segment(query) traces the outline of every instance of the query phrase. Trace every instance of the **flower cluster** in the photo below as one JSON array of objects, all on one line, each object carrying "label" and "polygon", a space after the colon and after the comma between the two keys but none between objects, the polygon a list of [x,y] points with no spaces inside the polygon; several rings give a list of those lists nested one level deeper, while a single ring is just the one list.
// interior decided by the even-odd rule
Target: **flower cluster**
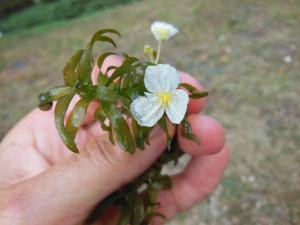
[{"label": "flower cluster", "polygon": [[[175,124],[180,124],[186,114],[187,106],[189,99],[188,94],[183,90],[177,89],[180,82],[180,77],[178,71],[173,67],[168,64],[149,65],[145,71],[144,83],[147,91],[144,96],[140,96],[133,101],[130,108],[133,116],[140,125],[150,127],[154,126],[163,115],[165,111],[170,121]],[[159,61],[159,55],[161,48],[161,42],[168,40],[178,32],[178,29],[174,26],[165,22],[157,21],[152,24],[150,29],[158,43],[158,48],[155,63]],[[150,56],[150,60],[153,61],[152,55],[154,51],[152,47],[147,44],[144,48],[145,53]]]}]

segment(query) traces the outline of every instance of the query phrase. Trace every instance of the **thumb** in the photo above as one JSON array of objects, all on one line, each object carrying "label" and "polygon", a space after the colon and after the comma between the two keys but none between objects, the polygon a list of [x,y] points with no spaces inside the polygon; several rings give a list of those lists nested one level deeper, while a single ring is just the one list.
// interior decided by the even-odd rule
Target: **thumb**
[{"label": "thumb", "polygon": [[[9,218],[9,224],[15,224],[25,221],[29,224],[34,225],[62,224],[67,225],[80,224],[86,217],[96,204],[108,195],[140,174],[150,166],[166,147],[166,139],[161,129],[157,127],[152,131],[150,138],[150,145],[143,151],[138,151],[132,156],[120,149],[117,145],[113,146],[109,141],[107,134],[103,133],[99,136],[93,136],[92,130],[97,128],[95,123],[90,129],[91,138],[84,151],[77,155],[73,155],[65,160],[55,165],[45,172],[31,179],[16,185],[12,188],[1,193],[0,198],[6,197],[6,210],[4,210],[4,216],[1,215],[1,204],[0,207],[0,218]],[[3,221],[0,220],[0,224],[8,224]]]}]

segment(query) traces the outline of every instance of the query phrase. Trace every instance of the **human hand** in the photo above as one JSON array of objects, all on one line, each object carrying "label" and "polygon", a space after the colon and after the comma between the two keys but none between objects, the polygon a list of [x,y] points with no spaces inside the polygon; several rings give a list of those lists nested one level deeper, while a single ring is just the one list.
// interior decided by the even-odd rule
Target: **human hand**
[{"label": "human hand", "polygon": [[[67,149],[59,138],[54,123],[53,111],[43,112],[38,109],[33,110],[11,130],[1,142],[0,149],[0,225],[24,225],[75,225],[82,224],[96,204],[110,194],[129,182],[143,172],[156,160],[166,147],[167,143],[166,138],[162,130],[158,127],[153,130],[150,139],[150,145],[143,151],[138,151],[132,156],[120,149],[117,145],[113,146],[109,141],[108,136],[92,118],[97,103],[91,103],[83,127],[79,130],[76,141],[81,154],[74,154]],[[162,191],[158,193],[157,201],[161,202],[161,206],[158,210],[169,219],[176,215],[177,213],[190,207],[212,192],[218,183],[228,162],[229,155],[228,150],[224,144],[224,131],[216,121],[209,117],[200,114],[205,105],[205,99],[191,100],[188,110],[190,113],[189,118],[193,131],[201,140],[200,146],[182,137],[176,128],[172,127],[170,132],[178,136],[178,140],[182,149],[193,156],[191,161],[182,173],[172,178],[173,186],[170,190]],[[115,209],[110,209],[96,224],[111,225],[116,224],[117,214]],[[202,86],[188,74],[181,73],[181,81],[189,83],[201,90]],[[104,69],[111,65],[119,65],[121,60],[115,57],[111,57],[105,62]],[[154,225],[162,224],[164,221],[156,217],[153,222]],[[94,78],[98,70],[94,69]]]}]

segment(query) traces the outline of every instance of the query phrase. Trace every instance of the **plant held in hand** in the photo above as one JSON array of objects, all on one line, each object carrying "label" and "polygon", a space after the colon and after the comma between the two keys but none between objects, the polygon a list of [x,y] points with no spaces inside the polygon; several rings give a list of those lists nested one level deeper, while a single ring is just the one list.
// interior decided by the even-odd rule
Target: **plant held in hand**
[{"label": "plant held in hand", "polygon": [[[181,124],[183,137],[199,143],[198,139],[192,132],[191,127],[187,120],[187,106],[190,98],[195,99],[206,97],[208,92],[200,92],[192,86],[186,83],[180,83],[178,70],[168,64],[159,63],[162,42],[168,40],[178,32],[177,28],[170,24],[162,22],[154,22],[151,27],[151,31],[158,42],[158,46],[156,51],[149,45],[144,46],[144,53],[149,57],[149,61],[143,61],[126,53],[104,52],[97,60],[97,66],[101,68],[106,58],[111,55],[120,55],[125,58],[119,67],[111,66],[104,72],[100,70],[95,84],[91,78],[92,70],[95,65],[94,60],[93,49],[95,42],[106,42],[116,47],[116,43],[110,35],[120,36],[119,32],[113,29],[105,29],[97,31],[85,48],[77,51],[68,61],[63,71],[65,85],[56,87],[40,95],[40,102],[39,106],[42,111],[51,109],[53,102],[57,101],[55,108],[55,124],[62,140],[69,149],[75,153],[79,152],[75,142],[76,135],[86,115],[88,106],[92,102],[96,101],[100,104],[94,114],[94,119],[99,121],[103,130],[108,132],[111,143],[117,142],[119,146],[130,154],[134,154],[137,149],[142,150],[149,142],[149,134],[157,124],[165,131],[169,144],[166,150],[149,169],[132,182],[109,196],[99,204],[86,220],[87,223],[93,223],[111,204],[120,210],[119,225],[148,225],[154,216],[165,217],[155,211],[159,204],[156,200],[156,194],[158,190],[171,188],[171,182],[170,177],[161,173],[163,166],[170,162],[177,163],[178,158],[183,154],[176,142],[176,137],[172,138],[168,131],[168,124]],[[70,103],[76,94],[80,98],[65,121],[66,113]]]}]

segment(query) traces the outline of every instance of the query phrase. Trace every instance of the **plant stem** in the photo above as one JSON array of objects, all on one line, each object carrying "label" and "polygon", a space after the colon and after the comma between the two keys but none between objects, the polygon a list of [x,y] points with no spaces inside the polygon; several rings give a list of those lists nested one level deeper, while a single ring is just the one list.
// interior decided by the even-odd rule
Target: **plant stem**
[{"label": "plant stem", "polygon": [[154,63],[157,64],[159,60],[161,51],[161,47],[162,41],[160,40],[159,39],[158,44],[157,53],[156,58]]},{"label": "plant stem", "polygon": [[154,58],[152,54],[148,54],[149,58],[152,63],[154,63]]}]

